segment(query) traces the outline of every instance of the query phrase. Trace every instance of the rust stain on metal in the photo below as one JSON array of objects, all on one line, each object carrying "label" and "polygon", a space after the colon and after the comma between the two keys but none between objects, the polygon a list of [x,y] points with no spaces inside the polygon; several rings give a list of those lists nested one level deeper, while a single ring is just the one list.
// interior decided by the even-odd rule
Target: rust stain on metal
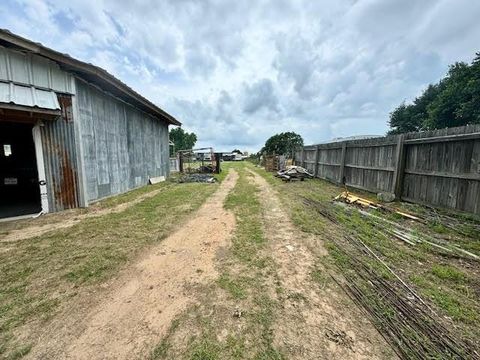
[{"label": "rust stain on metal", "polygon": [[72,100],[71,96],[58,94],[58,99],[61,109],[61,118],[55,122],[46,124],[44,131],[44,149],[47,154],[48,172],[50,175],[50,191],[52,191],[54,207],[57,210],[61,210],[78,207],[79,203],[78,196],[78,183],[75,156],[75,142],[73,136],[73,123]]},{"label": "rust stain on metal", "polygon": [[62,175],[60,180],[57,194],[57,198],[62,204],[64,208],[73,208],[78,206],[77,202],[76,189],[76,174],[75,170],[71,167],[71,163],[68,155],[64,150],[61,156],[62,160],[61,167],[61,171]]},{"label": "rust stain on metal", "polygon": [[57,94],[57,96],[61,109],[61,115],[63,120],[68,123],[73,121],[72,101],[72,97],[69,95],[65,95]]}]

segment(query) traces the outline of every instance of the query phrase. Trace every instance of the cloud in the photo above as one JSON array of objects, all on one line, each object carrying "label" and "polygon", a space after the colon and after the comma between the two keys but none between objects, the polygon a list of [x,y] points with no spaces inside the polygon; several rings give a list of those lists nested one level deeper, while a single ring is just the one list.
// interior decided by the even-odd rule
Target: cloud
[{"label": "cloud", "polygon": [[310,143],[327,140],[334,137],[363,134],[381,134],[386,131],[389,112],[403,100],[413,100],[429,83],[439,81],[453,61],[470,61],[479,49],[480,27],[480,2],[468,0],[336,0],[262,0],[253,2],[226,0],[128,0],[71,0],[67,3],[50,0],[5,0],[0,8],[0,26],[81,59],[101,66],[181,120],[187,130],[198,133],[200,146],[214,146],[220,150],[243,149],[258,150],[269,136],[281,131],[297,131]]},{"label": "cloud", "polygon": [[244,93],[245,100],[244,101],[243,111],[248,114],[253,114],[263,108],[270,110],[274,112],[278,112],[278,100],[274,92],[274,88],[270,79],[262,79],[251,85],[247,85],[245,88]]}]

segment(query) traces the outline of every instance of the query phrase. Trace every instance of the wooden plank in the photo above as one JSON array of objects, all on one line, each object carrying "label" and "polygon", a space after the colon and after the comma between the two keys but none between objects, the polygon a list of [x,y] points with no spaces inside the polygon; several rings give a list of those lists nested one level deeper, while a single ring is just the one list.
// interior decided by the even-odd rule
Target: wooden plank
[{"label": "wooden plank", "polygon": [[394,172],[396,168],[384,167],[370,166],[366,166],[350,164],[344,164],[344,167],[361,169],[379,171]]},{"label": "wooden plank", "polygon": [[395,159],[395,167],[393,181],[393,191],[396,198],[400,199],[402,195],[403,187],[403,181],[405,165],[405,159],[404,136],[403,134],[398,137]]},{"label": "wooden plank", "polygon": [[[387,143],[369,144],[353,144],[349,143],[348,146],[348,148],[367,148],[380,147],[395,146],[396,144],[396,142],[385,142]],[[368,139],[367,139],[365,140],[370,140]]]},{"label": "wooden plank", "polygon": [[318,146],[317,144],[315,151],[315,157],[314,172],[314,176],[316,177],[318,173],[318,169],[319,155],[320,151]]},{"label": "wooden plank", "polygon": [[[404,201],[421,205],[427,206],[431,206],[433,205],[429,202],[425,202],[414,198],[404,196],[403,195],[401,200]],[[448,209],[447,207],[439,205],[434,206],[441,209]],[[472,211],[468,210],[468,212],[473,213],[480,214],[480,211]],[[456,210],[460,211],[464,211],[466,210],[458,209]]]},{"label": "wooden plank", "polygon": [[347,143],[345,141],[342,145],[341,161],[340,170],[338,181],[341,185],[342,184],[346,181],[344,181],[345,161],[346,151],[347,147]]},{"label": "wooden plank", "polygon": [[480,139],[480,132],[475,132],[477,133],[462,134],[443,136],[441,136],[422,138],[409,139],[405,140],[406,145],[407,144],[422,144],[440,142],[461,141],[477,139]]},{"label": "wooden plank", "polygon": [[319,165],[328,166],[334,166],[339,167],[342,165],[340,164],[332,163],[318,162]]},{"label": "wooden plank", "polygon": [[418,175],[434,177],[440,177],[447,178],[460,179],[471,180],[480,181],[480,175],[479,175],[472,173],[461,173],[459,174],[442,172],[434,171],[424,171],[408,170],[404,170],[404,173],[414,175]]}]

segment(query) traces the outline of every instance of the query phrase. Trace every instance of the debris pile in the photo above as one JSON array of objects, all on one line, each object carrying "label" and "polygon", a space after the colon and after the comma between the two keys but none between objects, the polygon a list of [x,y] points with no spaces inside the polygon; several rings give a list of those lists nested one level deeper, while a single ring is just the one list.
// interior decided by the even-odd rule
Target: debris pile
[{"label": "debris pile", "polygon": [[355,195],[347,191],[341,192],[341,194],[334,198],[334,201],[341,201],[347,204],[356,205],[363,208],[381,209],[387,212],[391,212],[401,216],[410,220],[414,220],[418,222],[424,223],[423,219],[413,215],[407,213],[392,209],[388,207],[383,205]]},{"label": "debris pile", "polygon": [[302,181],[306,178],[313,178],[314,176],[304,168],[300,166],[290,165],[292,166],[288,166],[283,170],[278,171],[276,177],[278,177],[285,181],[299,180]]},{"label": "debris pile", "polygon": [[[382,335],[393,347],[400,358],[407,359],[433,358],[470,359],[478,359],[479,355],[469,341],[459,337],[455,334],[443,323],[442,319],[416,291],[403,280],[395,270],[386,263],[376,251],[365,243],[360,236],[356,236],[352,234],[344,234],[330,239],[335,246],[335,251],[345,264],[349,271],[343,272],[343,277],[331,276],[338,285],[345,290],[349,297],[372,317],[375,325]],[[304,203],[311,207],[330,220],[332,227],[343,226],[337,219],[338,211],[330,204],[303,197]],[[358,206],[369,204],[369,200],[359,198],[352,202]],[[339,337],[334,333],[326,333],[327,338],[334,341]],[[383,269],[382,272],[372,271],[372,263]],[[369,212],[359,209],[365,213]]]},{"label": "debris pile", "polygon": [[194,182],[201,183],[215,183],[216,181],[215,177],[211,175],[205,174],[194,173],[192,174],[186,174],[180,177],[178,180],[179,183],[190,183]]},{"label": "debris pile", "polygon": [[398,215],[408,220],[412,220],[424,224],[428,223],[425,219],[376,203],[364,198],[358,197],[346,191],[334,198],[334,201],[340,201],[348,205],[353,205],[359,208],[358,210],[362,216],[371,218],[379,229],[392,237],[414,246],[420,243],[425,243],[448,253],[455,254],[457,256],[480,260],[480,257],[443,239],[430,236],[423,234],[420,236],[410,229],[405,228],[404,224],[399,224],[384,218],[368,211],[370,209],[379,210],[386,213],[390,213]]}]

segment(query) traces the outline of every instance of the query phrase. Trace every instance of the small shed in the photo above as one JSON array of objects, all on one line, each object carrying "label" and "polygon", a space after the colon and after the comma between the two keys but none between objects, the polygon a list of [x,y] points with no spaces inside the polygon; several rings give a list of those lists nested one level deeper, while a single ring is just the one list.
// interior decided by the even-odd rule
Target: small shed
[{"label": "small shed", "polygon": [[0,218],[44,212],[53,212],[71,208],[88,206],[91,202],[148,184],[149,178],[169,175],[169,125],[182,125],[175,118],[104,70],[94,65],[83,62],[12,33],[7,30],[0,30]]}]

